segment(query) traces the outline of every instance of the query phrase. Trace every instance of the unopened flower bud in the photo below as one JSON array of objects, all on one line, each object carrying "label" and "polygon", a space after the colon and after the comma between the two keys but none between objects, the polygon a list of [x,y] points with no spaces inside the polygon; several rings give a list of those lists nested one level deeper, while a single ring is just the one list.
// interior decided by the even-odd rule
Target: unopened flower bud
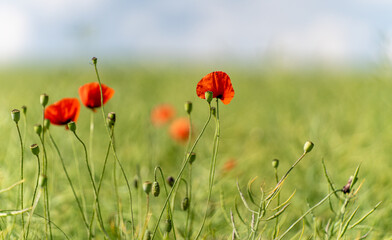
[{"label": "unopened flower bud", "polygon": [[208,103],[212,103],[211,102],[213,98],[213,92],[211,91],[206,91],[205,94],[205,98]]},{"label": "unopened flower bud", "polygon": [[48,130],[50,126],[50,120],[48,119],[44,119],[44,130]]},{"label": "unopened flower bud", "polygon": [[49,96],[46,94],[41,94],[40,97],[40,103],[44,108],[47,104],[49,99]]},{"label": "unopened flower bud", "polygon": [[346,185],[344,187],[343,185],[342,192],[346,194],[349,193],[350,193],[351,190],[350,187],[354,177],[352,176],[351,175]]},{"label": "unopened flower bud", "polygon": [[152,194],[156,197],[158,197],[160,193],[160,186],[158,182],[154,181],[152,185]]},{"label": "unopened flower bud", "polygon": [[27,107],[25,105],[21,107],[22,111],[22,112],[25,116],[27,112]]},{"label": "unopened flower bud", "polygon": [[314,146],[314,145],[311,141],[307,141],[304,145],[304,152],[307,153],[311,151]]},{"label": "unopened flower bud", "polygon": [[189,163],[192,164],[196,159],[196,153],[193,152],[189,154],[188,152]]},{"label": "unopened flower bud", "polygon": [[77,131],[76,130],[76,123],[74,121],[70,121],[67,126],[68,126],[69,130],[73,132]]},{"label": "unopened flower bud", "polygon": [[211,113],[215,118],[216,116],[216,108],[215,107],[211,107]]},{"label": "unopened flower bud", "polygon": [[152,233],[147,229],[145,232],[143,239],[144,240],[151,240],[152,236],[151,237]]},{"label": "unopened flower bud", "polygon": [[41,135],[42,131],[42,125],[40,124],[35,124],[34,127],[34,131],[39,137]]},{"label": "unopened flower bud", "polygon": [[97,59],[98,58],[94,57],[92,59],[93,64],[95,65],[97,63]]},{"label": "unopened flower bud", "polygon": [[192,110],[192,102],[190,101],[186,101],[184,106],[185,110],[188,114],[190,114]]},{"label": "unopened flower bud", "polygon": [[170,232],[172,228],[172,222],[170,218],[169,218],[165,220],[164,225],[164,230],[166,233],[170,233]]},{"label": "unopened flower bud", "polygon": [[36,144],[32,144],[30,147],[31,151],[34,155],[38,156],[40,151],[39,146]]},{"label": "unopened flower bud", "polygon": [[108,124],[110,127],[114,126],[116,119],[116,114],[113,112],[109,112],[107,118]]},{"label": "unopened flower bud", "polygon": [[167,178],[167,182],[171,188],[172,187],[173,187],[175,181],[174,177],[170,176]]},{"label": "unopened flower bud", "polygon": [[18,123],[20,119],[20,111],[17,109],[15,109],[11,111],[11,115],[12,119],[15,123]]},{"label": "unopened flower bud", "polygon": [[133,185],[135,189],[138,189],[139,182],[139,178],[136,176],[135,176],[133,181]]},{"label": "unopened flower bud", "polygon": [[272,163],[273,168],[278,168],[279,164],[279,160],[278,159],[274,159],[273,158]]},{"label": "unopened flower bud", "polygon": [[149,181],[147,181],[143,183],[143,190],[147,195],[151,192],[152,188],[152,183]]},{"label": "unopened flower bud", "polygon": [[41,188],[45,187],[47,183],[47,179],[46,175],[41,174],[39,178],[39,185]]},{"label": "unopened flower bud", "polygon": [[182,200],[181,208],[184,212],[185,211],[188,209],[189,205],[189,199],[190,198],[186,197]]}]

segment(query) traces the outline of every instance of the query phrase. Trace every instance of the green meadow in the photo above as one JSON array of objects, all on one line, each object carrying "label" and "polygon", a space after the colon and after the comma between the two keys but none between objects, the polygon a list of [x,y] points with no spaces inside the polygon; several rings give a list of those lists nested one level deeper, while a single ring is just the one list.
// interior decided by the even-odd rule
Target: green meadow
[{"label": "green meadow", "polygon": [[[237,66],[232,63],[214,70],[209,66],[142,64],[114,64],[101,60],[98,65],[102,82],[115,90],[114,96],[105,106],[105,112],[116,112],[117,118],[114,133],[117,154],[131,184],[136,232],[140,230],[140,223],[144,223],[146,212],[146,196],[141,187],[144,181],[154,181],[154,168],[159,165],[166,177],[176,177],[181,167],[187,145],[174,142],[168,134],[169,125],[154,127],[150,120],[150,112],[157,104],[168,103],[176,108],[176,117],[186,117],[184,101],[193,101],[192,124],[195,136],[200,132],[209,114],[208,103],[196,96],[196,83],[209,72],[220,70],[229,74],[235,91],[234,99],[227,105],[220,104],[220,139],[214,185],[206,222],[200,239],[232,239],[233,225],[229,215],[232,210],[238,239],[247,239],[251,230],[252,215],[244,205],[237,188],[237,182],[250,208],[257,209],[247,194],[248,181],[254,180],[251,189],[258,205],[262,187],[267,196],[276,186],[274,169],[271,164],[273,159],[279,159],[278,176],[282,176],[303,153],[303,146],[306,141],[313,141],[314,147],[290,173],[280,191],[281,204],[295,192],[290,204],[279,217],[279,236],[308,210],[331,192],[322,164],[323,160],[336,189],[341,189],[360,164],[358,179],[353,191],[359,190],[347,206],[345,220],[359,207],[349,226],[353,224],[382,201],[381,205],[361,223],[346,232],[342,239],[358,239],[365,234],[368,239],[388,239],[392,234],[390,225],[392,221],[390,201],[392,182],[392,103],[392,76],[389,69],[381,66],[333,70],[318,67],[295,70],[277,67]],[[12,109],[27,106],[27,126],[25,127],[22,114],[19,124],[25,144],[24,151],[24,186],[25,206],[30,205],[37,175],[36,159],[28,147],[34,143],[40,144],[38,136],[34,133],[33,126],[42,122],[42,109],[38,97],[43,93],[49,94],[49,105],[65,97],[79,98],[78,88],[85,83],[96,81],[94,67],[88,63],[81,65],[18,67],[0,70],[0,127],[1,131],[0,152],[0,189],[4,189],[20,180],[19,172],[20,150],[17,130],[10,114]],[[48,158],[48,185],[51,221],[59,228],[52,225],[53,239],[66,239],[65,234],[71,239],[88,239],[81,216],[53,145],[47,140],[46,147]],[[192,165],[191,240],[195,237],[201,225],[206,205],[215,126],[212,120],[195,149],[198,157]],[[119,236],[116,221],[118,204],[114,187],[113,167],[115,160],[110,152],[100,195],[102,215],[107,232],[112,239],[131,239],[130,209],[126,184],[118,166],[116,176],[125,232]],[[91,216],[94,199],[84,158],[83,147],[66,127],[50,125],[50,131],[60,150],[79,197],[84,196],[87,215]],[[342,201],[332,195],[331,199],[313,210],[289,231],[283,239],[329,239],[325,234],[329,219],[341,211]],[[93,151],[89,153],[96,181],[99,180],[109,142],[101,111],[93,113],[94,124]],[[181,203],[186,193],[184,184],[180,183],[174,199],[173,225],[178,239],[183,239],[187,211],[181,211]],[[1,239],[23,239],[19,215],[0,218]],[[43,239],[45,235],[43,204],[40,200],[31,221],[29,239]],[[148,227],[152,232],[166,197],[160,175],[157,180],[161,185],[160,197],[151,196]],[[85,144],[89,144],[91,110],[82,105],[76,131]],[[0,193],[1,211],[19,209],[17,203],[19,187]],[[257,239],[272,239],[275,220],[261,221],[258,227]],[[95,223],[96,240],[105,238]],[[154,239],[163,239],[163,223]],[[237,163],[228,171],[224,167],[228,160]],[[134,177],[141,176],[137,190],[133,185]],[[267,216],[274,215],[273,211],[267,210]],[[344,199],[345,195],[339,191],[338,195]],[[188,179],[188,168],[183,177]],[[174,239],[172,230],[168,239]]]}]

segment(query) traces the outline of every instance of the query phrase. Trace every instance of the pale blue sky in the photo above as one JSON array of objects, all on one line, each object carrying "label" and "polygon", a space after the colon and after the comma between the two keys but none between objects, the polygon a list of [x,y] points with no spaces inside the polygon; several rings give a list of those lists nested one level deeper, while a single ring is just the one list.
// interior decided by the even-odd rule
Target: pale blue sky
[{"label": "pale blue sky", "polygon": [[197,1],[153,0],[149,1],[103,0],[0,0],[0,63],[5,64],[19,61],[23,59],[65,59],[69,60],[93,56],[101,56],[158,57],[206,59],[212,59],[222,56],[244,59],[262,58],[267,55],[277,55],[284,61],[291,61],[319,59],[331,62],[345,62],[361,60],[376,60],[382,52],[387,56],[392,55],[392,45],[389,40],[392,35],[392,1],[384,0],[330,0],[326,1],[302,0],[272,0],[268,1],[244,0]]}]

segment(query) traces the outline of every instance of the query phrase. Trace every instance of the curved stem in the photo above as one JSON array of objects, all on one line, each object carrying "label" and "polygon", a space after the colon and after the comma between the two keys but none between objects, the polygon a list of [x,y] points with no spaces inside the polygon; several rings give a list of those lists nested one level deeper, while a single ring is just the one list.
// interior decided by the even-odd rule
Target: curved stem
[{"label": "curved stem", "polygon": [[[164,211],[167,205],[175,187],[182,175],[186,166],[189,161],[191,155],[189,153],[186,158],[180,171],[166,199],[163,207],[154,229],[153,234],[151,239],[154,239],[158,227]],[[207,126],[210,121],[211,117],[211,106],[209,103],[209,114],[208,118],[201,131],[190,150],[190,152],[192,152],[196,146],[201,137],[204,133]]]},{"label": "curved stem", "polygon": [[215,117],[216,126],[214,139],[213,148],[213,155],[210,168],[209,181],[209,189],[206,207],[206,210],[203,219],[202,224],[197,235],[194,239],[198,239],[200,236],[202,231],[205,224],[206,219],[208,211],[208,209],[211,197],[215,173],[216,163],[219,144],[220,134],[219,110],[219,102],[217,97],[216,100],[216,119]]},{"label": "curved stem", "polygon": [[75,190],[70,177],[66,168],[63,157],[62,156],[58,147],[49,131],[48,130],[48,134],[50,139],[52,143],[55,148],[61,162],[63,170],[65,174],[72,191],[77,204],[79,209],[82,216],[82,218],[90,238],[89,226],[85,215],[81,204]]},{"label": "curved stem", "polygon": [[[102,219],[100,207],[99,198],[98,200],[97,190],[93,176],[89,163],[88,159],[88,155],[86,146],[84,143],[74,131],[73,133],[78,140],[83,146],[83,147],[85,154],[85,160],[87,168],[89,173],[90,181],[92,185],[94,193],[94,198],[97,205],[96,210],[97,208],[97,216],[99,221],[100,227],[102,231],[105,235],[108,239],[109,238],[105,230],[104,225]],[[91,230],[91,224],[90,226],[90,232]]]},{"label": "curved stem", "polygon": [[40,171],[40,162],[39,155],[36,155],[37,161],[37,176],[36,185],[35,187],[33,196],[31,206],[33,206],[35,199],[36,194],[38,187],[39,183]]},{"label": "curved stem", "polygon": [[[48,185],[47,183],[44,189],[44,206],[45,220],[46,218],[45,225],[46,233],[47,233],[49,227],[49,233],[50,239],[53,239],[52,234],[51,222],[50,211],[50,203],[48,189]],[[43,149],[43,174],[47,176],[47,170],[48,166],[46,149],[45,144],[45,129],[43,128],[41,135],[41,141]],[[42,126],[44,126],[45,112],[45,108],[43,105],[42,110]]]},{"label": "curved stem", "polygon": [[189,170],[188,168],[189,176],[188,186],[189,192],[189,197],[188,195],[189,201],[189,206],[187,210],[187,215],[185,229],[185,239],[189,239],[188,238],[191,234],[190,235],[191,225],[191,216],[192,198],[192,164],[189,164]]},{"label": "curved stem", "polygon": [[[24,176],[23,166],[24,162],[24,148],[23,142],[20,131],[18,123],[16,123],[16,126],[20,143],[21,156],[20,161],[20,180],[23,180]],[[24,205],[23,186],[24,186],[23,181],[20,185],[20,203],[21,209],[24,209]],[[25,239],[24,226],[24,214],[21,214],[22,225],[23,235],[23,239]]]}]

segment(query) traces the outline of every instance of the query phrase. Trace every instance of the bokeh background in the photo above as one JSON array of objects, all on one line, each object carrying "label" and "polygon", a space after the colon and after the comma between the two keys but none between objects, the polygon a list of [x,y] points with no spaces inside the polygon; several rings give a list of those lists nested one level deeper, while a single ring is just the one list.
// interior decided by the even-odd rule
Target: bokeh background
[{"label": "bokeh background", "polygon": [[[309,139],[315,143],[315,148],[290,176],[282,193],[282,199],[297,190],[290,213],[282,219],[284,229],[307,209],[307,204],[313,205],[328,193],[328,185],[323,174],[321,159],[325,161],[329,172],[337,187],[344,185],[361,162],[360,182],[364,181],[361,194],[354,202],[361,206],[357,216],[365,213],[380,201],[385,202],[368,220],[362,230],[352,233],[351,238],[367,232],[370,225],[373,239],[387,239],[392,233],[389,226],[391,207],[387,204],[390,197],[391,182],[392,102],[391,60],[392,56],[392,2],[386,0],[312,1],[308,0],[288,1],[281,0],[269,1],[173,1],[41,0],[2,0],[0,4],[0,125],[3,141],[0,145],[0,186],[6,187],[18,180],[18,143],[14,125],[9,116],[10,111],[23,105],[28,106],[27,146],[37,141],[31,127],[40,120],[39,94],[46,92],[52,103],[64,97],[78,97],[79,86],[96,80],[90,57],[97,57],[102,80],[117,91],[112,100],[107,103],[106,111],[115,111],[118,115],[118,129],[117,139],[119,154],[131,179],[140,168],[143,180],[153,180],[152,167],[160,164],[168,175],[176,175],[184,152],[184,146],[171,140],[167,133],[168,126],[157,129],[150,124],[150,112],[158,104],[167,103],[173,105],[179,117],[184,116],[183,103],[190,99],[194,104],[193,120],[196,132],[201,129],[207,115],[206,103],[195,95],[196,83],[210,71],[221,70],[230,74],[236,94],[232,102],[226,106],[221,105],[221,142],[218,160],[216,189],[213,198],[213,221],[209,222],[209,229],[217,229],[215,233],[224,235],[231,232],[230,224],[226,223],[219,206],[220,193],[225,196],[226,214],[233,206],[237,179],[243,187],[253,177],[258,176],[255,185],[270,189],[274,186],[274,175],[270,160],[277,158],[281,161],[279,170],[281,175],[300,156],[304,142]],[[52,210],[53,219],[66,232],[77,239],[84,234],[83,229],[77,229],[69,220],[82,224],[75,209],[74,201],[55,154],[52,151],[53,162],[49,171],[57,179],[48,179],[53,193]],[[197,150],[200,164],[194,168],[194,189],[206,189],[213,131],[212,125]],[[52,133],[62,147],[73,177],[77,178],[71,137],[63,128],[53,126]],[[95,168],[100,169],[107,144],[100,113],[94,116],[96,123],[94,144]],[[35,175],[35,160],[31,154],[26,153],[26,194],[32,189]],[[78,127],[81,137],[87,140],[89,135],[90,111],[82,107]],[[313,214],[319,218],[320,225],[325,226],[331,215],[326,204]],[[195,192],[197,207],[204,207],[206,191]],[[104,184],[103,199],[112,197],[112,185],[110,179]],[[1,208],[13,207],[13,194],[1,196],[4,204]],[[112,217],[114,206],[108,199],[103,215]],[[235,162],[233,169],[225,173],[225,162]],[[81,186],[88,186],[88,177],[81,179]],[[121,193],[126,202],[126,191],[124,185]],[[153,211],[159,210],[158,203]]]}]

